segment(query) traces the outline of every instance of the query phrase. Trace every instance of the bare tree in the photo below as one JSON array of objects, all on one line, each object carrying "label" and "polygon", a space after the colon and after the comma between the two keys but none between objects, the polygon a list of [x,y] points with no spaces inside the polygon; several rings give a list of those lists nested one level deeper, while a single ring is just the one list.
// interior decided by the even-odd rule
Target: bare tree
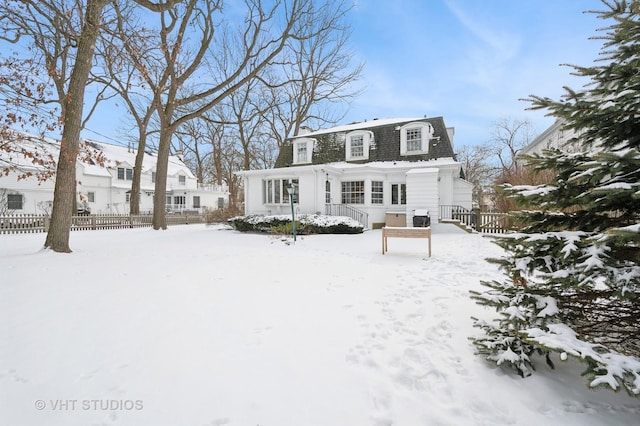
[{"label": "bare tree", "polygon": [[482,207],[485,193],[489,190],[501,170],[493,163],[492,158],[494,154],[494,148],[488,145],[481,145],[465,146],[460,148],[456,155],[458,160],[462,165],[462,169],[466,180],[474,185],[472,200],[477,206]]},{"label": "bare tree", "polygon": [[518,166],[516,159],[517,155],[521,149],[530,144],[534,137],[532,125],[528,119],[519,119],[508,117],[496,121],[490,142],[503,172],[508,172],[510,171],[517,172]]},{"label": "bare tree", "polygon": [[268,143],[268,139],[264,135],[265,112],[269,106],[265,101],[261,85],[259,79],[253,79],[230,95],[225,103],[226,109],[228,116],[226,119],[229,124],[227,127],[230,131],[229,137],[234,135],[239,144],[238,150],[242,153],[244,170],[250,170],[256,159],[255,154],[262,148],[261,145]]},{"label": "bare tree", "polygon": [[[80,149],[80,130],[95,108],[95,102],[86,117],[84,111],[86,88],[93,63],[94,50],[99,33],[106,21],[104,11],[110,0],[87,0],[86,3],[73,1],[58,0],[43,2],[32,0],[11,1],[7,0],[0,4],[2,38],[7,41],[17,43],[24,39],[29,39],[34,49],[54,84],[61,110],[62,134],[56,172],[56,179],[52,212],[50,226],[45,243],[46,247],[58,252],[71,252],[69,245],[69,236],[73,211],[76,200],[76,162]],[[168,6],[163,3],[155,3],[149,0],[135,0],[135,2],[154,10],[162,10]],[[96,99],[102,98],[102,90],[98,89]]]},{"label": "bare tree", "polygon": [[[270,7],[265,6],[261,0],[245,0],[246,14],[243,27],[237,34],[225,33],[217,52],[213,50],[215,18],[222,13],[220,2],[212,0],[189,0],[161,14],[159,34],[159,44],[163,59],[163,71],[156,79],[148,73],[146,59],[138,55],[131,45],[127,47],[128,53],[132,55],[154,93],[161,93],[155,99],[155,107],[160,125],[153,223],[153,229],[166,229],[165,202],[167,170],[172,137],[181,125],[200,116],[223,100],[254,77],[280,54],[291,37],[308,37],[306,33],[293,34],[295,23],[313,14],[313,0],[269,1]],[[211,82],[204,85],[197,84],[202,78],[205,64],[213,65],[209,60],[216,55],[225,59],[217,62],[216,72]],[[225,42],[225,36],[227,41],[235,38],[235,42]],[[277,30],[280,21],[282,26]]]},{"label": "bare tree", "polygon": [[142,25],[137,26],[138,21],[133,9],[127,5],[123,8],[117,7],[117,15],[120,22],[126,21],[130,23],[125,32],[121,25],[103,32],[100,42],[97,46],[96,56],[102,66],[102,75],[95,76],[96,79],[115,92],[123,101],[135,125],[137,136],[134,144],[137,148],[131,186],[130,203],[130,215],[140,214],[141,177],[148,137],[153,131],[150,127],[151,119],[155,113],[154,98],[158,93],[151,92],[145,85],[145,80],[135,62],[126,52],[124,48],[125,41],[137,47],[139,55],[149,55],[154,53],[154,47]]},{"label": "bare tree", "polygon": [[353,62],[353,55],[348,46],[350,29],[344,18],[351,8],[344,0],[338,2],[326,3],[319,8],[314,15],[307,15],[297,23],[298,26],[313,30],[313,36],[304,39],[296,38],[289,41],[282,67],[271,71],[265,83],[270,90],[269,100],[272,106],[265,113],[269,135],[277,141],[278,147],[282,146],[286,138],[297,134],[303,124],[318,128],[337,123],[346,113],[345,106],[361,92],[352,85],[361,78],[363,64]]},{"label": "bare tree", "polygon": [[209,137],[204,120],[200,119],[194,119],[183,124],[176,132],[177,145],[172,142],[172,149],[175,153],[179,151],[183,153],[183,161],[195,174],[198,182],[207,183],[212,180],[208,169],[207,164],[213,153],[210,147]]}]

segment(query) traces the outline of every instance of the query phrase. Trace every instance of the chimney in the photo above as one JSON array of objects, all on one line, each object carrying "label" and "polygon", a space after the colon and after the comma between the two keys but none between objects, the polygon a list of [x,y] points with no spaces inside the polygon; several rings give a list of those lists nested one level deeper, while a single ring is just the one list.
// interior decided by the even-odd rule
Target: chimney
[{"label": "chimney", "polygon": [[446,128],[449,139],[451,143],[451,148],[453,149],[454,142],[453,141],[454,137],[455,129],[454,127],[448,127]]},{"label": "chimney", "polygon": [[176,150],[175,154],[178,158],[180,161],[184,162],[183,150]]},{"label": "chimney", "polygon": [[312,129],[310,127],[306,126],[301,126],[296,136],[300,136],[311,133],[312,131]]}]

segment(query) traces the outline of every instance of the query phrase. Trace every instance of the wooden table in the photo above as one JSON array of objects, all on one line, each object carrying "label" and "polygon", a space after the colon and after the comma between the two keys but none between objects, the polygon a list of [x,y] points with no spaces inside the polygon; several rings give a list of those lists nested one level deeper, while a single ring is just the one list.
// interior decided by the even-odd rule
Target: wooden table
[{"label": "wooden table", "polygon": [[388,250],[388,238],[424,238],[428,239],[428,249],[429,257],[431,257],[431,227],[382,227],[382,254],[384,255]]}]

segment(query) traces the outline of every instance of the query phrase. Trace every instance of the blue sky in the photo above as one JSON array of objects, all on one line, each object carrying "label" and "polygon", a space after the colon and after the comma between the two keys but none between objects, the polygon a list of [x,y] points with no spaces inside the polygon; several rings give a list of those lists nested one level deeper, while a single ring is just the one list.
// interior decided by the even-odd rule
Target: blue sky
[{"label": "blue sky", "polygon": [[[525,111],[529,104],[520,99],[532,94],[559,99],[564,85],[577,89],[587,81],[570,76],[571,69],[559,65],[565,63],[588,65],[598,56],[601,43],[590,39],[605,23],[592,14],[584,14],[585,10],[602,10],[601,0],[354,0],[355,5],[349,16],[352,32],[350,44],[355,60],[365,64],[360,86],[365,90],[350,106],[341,124],[378,118],[442,116],[447,126],[455,128],[454,146],[486,144],[497,121],[505,118],[530,119],[537,134],[553,123],[553,118],[545,117],[543,112]],[[118,116],[116,111],[109,111],[90,121],[87,127],[99,133],[83,132],[85,137],[106,141],[105,135],[117,140],[122,131],[116,120],[101,118]]]},{"label": "blue sky", "polygon": [[376,118],[426,116],[442,116],[447,126],[455,127],[455,146],[487,143],[497,120],[508,117],[530,120],[539,134],[553,122],[553,118],[545,117],[543,112],[526,111],[529,103],[518,100],[532,94],[559,99],[565,85],[578,90],[586,81],[570,75],[571,68],[559,65],[563,63],[587,65],[597,58],[601,42],[589,39],[605,23],[592,14],[583,14],[585,10],[603,10],[602,3],[598,0],[358,0],[351,15],[353,32],[350,44],[356,57],[365,63],[363,86],[366,90],[351,106],[344,122],[369,120]]}]

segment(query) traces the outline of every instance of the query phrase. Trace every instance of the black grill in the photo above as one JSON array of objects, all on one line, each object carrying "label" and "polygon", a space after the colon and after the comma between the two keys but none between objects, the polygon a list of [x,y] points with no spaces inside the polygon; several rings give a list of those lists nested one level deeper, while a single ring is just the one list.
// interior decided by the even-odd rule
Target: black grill
[{"label": "black grill", "polygon": [[415,215],[413,218],[413,226],[416,227],[429,227],[430,225],[430,217],[427,213],[427,215]]}]

